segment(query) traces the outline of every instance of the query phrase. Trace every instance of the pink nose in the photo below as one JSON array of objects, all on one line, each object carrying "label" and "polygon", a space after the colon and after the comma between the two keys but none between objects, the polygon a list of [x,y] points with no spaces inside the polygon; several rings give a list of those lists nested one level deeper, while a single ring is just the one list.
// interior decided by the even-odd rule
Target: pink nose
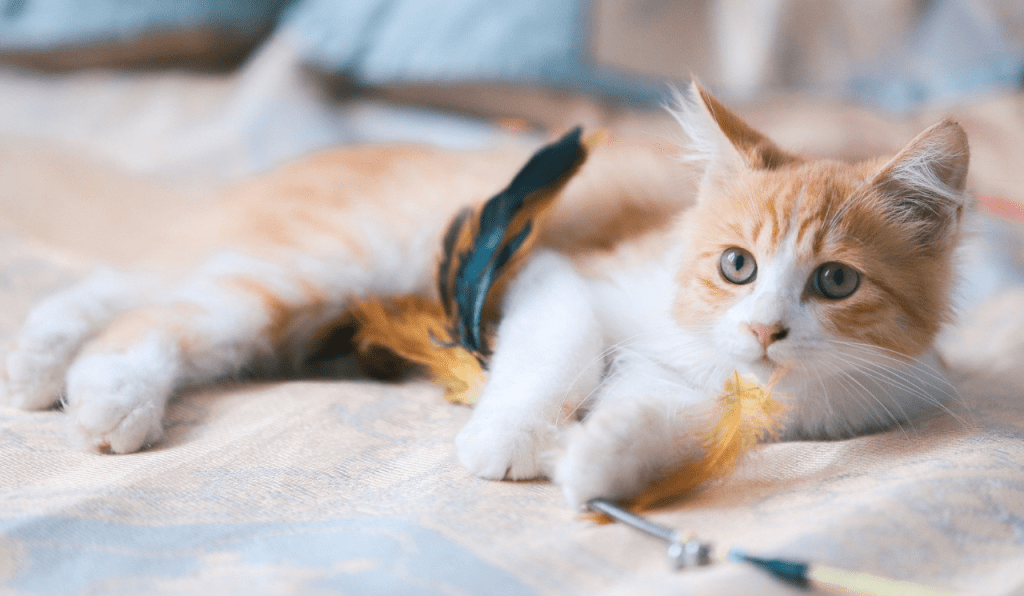
[{"label": "pink nose", "polygon": [[779,323],[768,325],[756,324],[746,324],[750,331],[757,337],[759,342],[765,350],[773,343],[780,340],[785,339],[789,332],[789,329],[784,327]]}]

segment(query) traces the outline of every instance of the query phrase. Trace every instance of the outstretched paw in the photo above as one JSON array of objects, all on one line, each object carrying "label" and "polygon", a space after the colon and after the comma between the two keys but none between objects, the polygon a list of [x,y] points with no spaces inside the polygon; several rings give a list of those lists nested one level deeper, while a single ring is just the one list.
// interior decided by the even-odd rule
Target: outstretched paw
[{"label": "outstretched paw", "polygon": [[67,410],[70,416],[72,432],[85,448],[110,450],[115,453],[128,453],[136,451],[159,440],[163,435],[162,421],[167,401],[173,391],[177,360],[175,347],[155,332],[123,352],[105,352],[90,354],[79,358],[68,372]]},{"label": "outstretched paw", "polygon": [[121,274],[111,270],[101,270],[83,282],[44,300],[31,311],[22,329],[7,351],[0,376],[0,398],[14,406],[25,409],[46,409],[60,401],[68,369],[84,343],[103,329],[116,314],[125,310],[137,301],[149,281],[142,278]]},{"label": "outstretched paw", "polygon": [[22,346],[15,345],[7,352],[0,378],[0,400],[20,409],[35,410],[50,408],[60,400],[67,363],[64,359],[55,357],[52,351],[27,349]]}]

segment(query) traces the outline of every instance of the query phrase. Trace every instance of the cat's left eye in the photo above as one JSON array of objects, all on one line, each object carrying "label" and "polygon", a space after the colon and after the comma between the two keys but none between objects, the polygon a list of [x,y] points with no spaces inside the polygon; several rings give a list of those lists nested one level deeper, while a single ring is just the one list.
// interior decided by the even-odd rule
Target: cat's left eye
[{"label": "cat's left eye", "polygon": [[752,254],[746,250],[738,247],[730,247],[723,252],[720,258],[719,269],[722,276],[728,282],[739,285],[743,285],[751,282],[756,278],[757,270],[756,262]]},{"label": "cat's left eye", "polygon": [[837,300],[845,298],[851,295],[858,289],[860,281],[860,273],[853,268],[837,262],[829,262],[820,266],[812,276],[813,287],[818,294],[828,299]]}]

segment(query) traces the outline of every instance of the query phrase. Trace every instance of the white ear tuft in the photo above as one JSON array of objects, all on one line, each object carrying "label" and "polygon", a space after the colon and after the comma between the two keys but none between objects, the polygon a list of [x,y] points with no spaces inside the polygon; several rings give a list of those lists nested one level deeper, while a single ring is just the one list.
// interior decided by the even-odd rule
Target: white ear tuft
[{"label": "white ear tuft", "polygon": [[773,170],[801,160],[797,157],[782,150],[763,134],[752,127],[727,108],[694,79],[686,88],[675,92],[675,103],[668,108],[680,125],[686,137],[687,153],[683,158],[688,161],[704,164],[708,174],[732,173],[742,168],[758,170]]},{"label": "white ear tuft", "polygon": [[894,221],[912,227],[921,245],[945,245],[951,235],[949,231],[957,228],[968,199],[965,190],[969,161],[969,147],[966,133],[954,120],[946,119],[925,130],[880,169],[872,181],[872,189],[879,192]]},{"label": "white ear tuft", "polygon": [[685,137],[685,144],[683,157],[684,161],[708,167],[714,164],[721,165],[740,165],[742,160],[711,114],[709,108],[702,99],[698,82],[694,80],[683,89],[673,88],[673,103],[666,108],[679,124]]}]

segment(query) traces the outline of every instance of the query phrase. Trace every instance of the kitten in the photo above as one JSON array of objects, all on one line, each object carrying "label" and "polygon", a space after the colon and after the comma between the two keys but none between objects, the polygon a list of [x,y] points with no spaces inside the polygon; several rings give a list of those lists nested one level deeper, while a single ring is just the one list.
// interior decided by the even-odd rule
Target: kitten
[{"label": "kitten", "polygon": [[[734,369],[766,379],[783,371],[775,396],[790,405],[784,437],[840,438],[899,424],[950,398],[931,345],[950,314],[954,253],[970,202],[964,191],[969,151],[964,131],[949,119],[930,127],[894,157],[852,164],[807,160],[778,148],[695,83],[680,96],[676,113],[689,145],[683,160],[659,147],[611,143],[596,150],[562,192],[541,233],[538,248],[507,288],[487,385],[468,423],[456,437],[456,457],[471,473],[490,479],[552,477],[575,507],[594,496],[626,497],[699,452],[704,412]],[[44,409],[63,399],[75,435],[86,447],[126,454],[160,440],[166,402],[175,392],[254,369],[299,371],[327,327],[341,318],[350,297],[415,294],[436,298],[433,276],[441,235],[452,216],[467,204],[484,200],[505,184],[526,157],[517,150],[461,154],[423,148],[368,146],[321,154],[230,190],[204,221],[192,222],[170,254],[212,254],[175,282],[107,270],[40,304],[30,315],[5,361],[4,393],[15,406]]]}]

